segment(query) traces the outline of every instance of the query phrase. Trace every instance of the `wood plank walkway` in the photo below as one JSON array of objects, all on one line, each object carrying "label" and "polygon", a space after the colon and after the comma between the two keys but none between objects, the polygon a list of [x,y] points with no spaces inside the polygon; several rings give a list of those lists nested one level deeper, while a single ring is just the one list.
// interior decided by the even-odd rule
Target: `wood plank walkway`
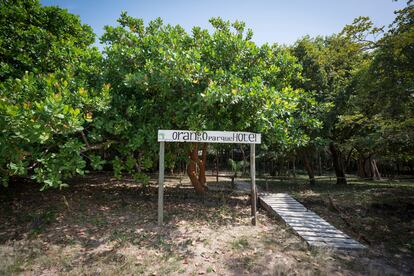
[{"label": "wood plank walkway", "polygon": [[250,194],[251,192],[251,183],[246,182],[242,181],[234,180],[234,182],[235,190],[240,192],[241,193]]},{"label": "wood plank walkway", "polygon": [[259,196],[259,201],[262,206],[270,212],[282,218],[285,223],[289,226],[311,246],[318,247],[324,247],[338,249],[357,250],[366,249],[366,246],[363,245],[337,229],[313,212],[309,210],[289,195],[284,193],[261,193]]}]

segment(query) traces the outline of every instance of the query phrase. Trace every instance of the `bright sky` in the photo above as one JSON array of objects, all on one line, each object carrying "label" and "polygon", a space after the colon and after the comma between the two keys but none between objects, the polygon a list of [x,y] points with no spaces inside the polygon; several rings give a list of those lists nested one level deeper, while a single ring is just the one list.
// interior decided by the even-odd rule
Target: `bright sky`
[{"label": "bright sky", "polygon": [[146,24],[151,20],[160,17],[167,23],[174,25],[179,24],[188,31],[194,26],[210,29],[208,18],[219,16],[230,21],[238,20],[244,21],[247,27],[251,28],[254,33],[253,40],[259,44],[268,43],[292,44],[299,38],[307,34],[311,36],[322,35],[328,35],[339,32],[346,24],[352,23],[353,19],[359,16],[369,16],[377,26],[388,25],[392,22],[395,16],[393,12],[405,6],[406,1],[378,0],[269,0],[167,0],[152,0],[146,1],[134,0],[41,0],[42,5],[55,5],[68,9],[71,13],[79,15],[83,23],[90,25],[99,37],[103,34],[103,26],[108,25],[117,25],[116,21],[122,11],[127,11],[129,15],[139,18],[143,18]]}]

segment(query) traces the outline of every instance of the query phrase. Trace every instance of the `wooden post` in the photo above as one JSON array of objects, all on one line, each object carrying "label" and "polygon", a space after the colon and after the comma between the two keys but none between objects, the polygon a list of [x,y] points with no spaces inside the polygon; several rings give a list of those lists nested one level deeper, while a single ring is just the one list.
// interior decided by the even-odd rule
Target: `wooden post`
[{"label": "wooden post", "polygon": [[218,183],[219,179],[219,151],[220,150],[216,149],[216,183]]},{"label": "wooden post", "polygon": [[163,204],[164,184],[164,160],[165,142],[160,142],[159,159],[159,169],[158,192],[158,225],[162,225],[163,223]]},{"label": "wooden post", "polygon": [[255,172],[255,144],[251,144],[250,149],[250,161],[251,167],[250,165],[251,173],[251,209],[252,221],[252,225],[256,225],[257,219],[256,203],[257,199],[256,185]]}]

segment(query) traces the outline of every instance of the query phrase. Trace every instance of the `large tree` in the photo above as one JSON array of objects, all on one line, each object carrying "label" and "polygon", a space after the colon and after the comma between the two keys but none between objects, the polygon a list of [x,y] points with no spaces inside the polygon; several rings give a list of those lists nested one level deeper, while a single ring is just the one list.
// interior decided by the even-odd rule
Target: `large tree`
[{"label": "large tree", "polygon": [[11,176],[31,176],[45,187],[63,187],[63,180],[76,174],[83,174],[88,160],[94,166],[101,165],[99,158],[89,152],[106,145],[86,140],[85,132],[93,125],[95,115],[106,109],[109,102],[109,87],[103,83],[99,73],[102,57],[97,48],[90,47],[94,40],[94,35],[89,26],[81,24],[79,17],[70,14],[65,10],[55,7],[43,7],[36,1],[13,1],[1,0],[0,6],[0,178],[6,186]]},{"label": "large tree", "polygon": [[352,25],[345,28],[347,36],[357,43],[361,43],[369,50],[371,58],[360,69],[354,80],[354,94],[350,101],[346,111],[340,119],[341,128],[351,130],[352,136],[347,142],[348,146],[355,148],[359,154],[358,159],[358,174],[363,177],[381,178],[376,163],[377,157],[387,162],[412,160],[414,156],[414,149],[413,145],[414,137],[414,82],[414,8],[409,0],[407,7],[396,12],[396,18],[387,31],[379,40],[365,39],[369,34],[379,33],[368,18],[361,18]]},{"label": "large tree", "polygon": [[[293,56],[282,47],[265,45],[259,47],[251,41],[252,31],[245,29],[244,23],[238,22],[231,23],[218,18],[211,19],[213,33],[195,26],[190,35],[180,26],[164,25],[160,19],[152,21],[145,27],[142,20],[133,18],[124,13],[119,20],[120,27],[107,27],[102,41],[108,45],[104,49],[106,57],[105,71],[106,80],[113,88],[111,109],[106,115],[104,126],[108,136],[116,136],[119,142],[111,147],[115,156],[114,170],[134,173],[138,178],[142,178],[142,172],[154,164],[157,154],[156,129],[225,130],[252,131],[264,133],[265,143],[277,145],[281,151],[309,142],[304,128],[318,127],[318,122],[308,111],[315,103],[311,97],[301,89],[293,89],[290,84],[300,78],[300,67]],[[172,164],[178,146],[188,155],[188,174],[197,192],[201,193],[205,192],[205,167],[206,145],[171,145],[167,149],[167,163]]]},{"label": "large tree", "polygon": [[352,87],[353,79],[358,69],[366,58],[362,45],[353,41],[347,36],[341,33],[326,37],[317,37],[315,38],[305,37],[297,41],[292,48],[292,53],[297,57],[303,68],[303,74],[304,80],[295,85],[309,91],[313,91],[319,105],[324,106],[320,111],[319,118],[323,121],[324,125],[322,129],[310,133],[313,143],[311,143],[301,151],[304,158],[306,167],[310,177],[312,177],[311,168],[308,155],[312,153],[314,148],[328,147],[331,155],[337,179],[337,184],[346,184],[343,151],[339,146],[348,138],[349,134],[338,128],[339,117],[343,112],[352,93]]}]

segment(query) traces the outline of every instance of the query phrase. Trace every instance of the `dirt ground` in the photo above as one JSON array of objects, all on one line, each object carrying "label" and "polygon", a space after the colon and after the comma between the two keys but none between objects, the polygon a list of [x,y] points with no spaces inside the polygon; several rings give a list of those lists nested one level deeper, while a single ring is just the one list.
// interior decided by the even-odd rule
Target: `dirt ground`
[{"label": "dirt ground", "polygon": [[[38,191],[39,186],[29,183],[16,183],[7,190],[0,190],[0,275],[57,275],[112,275],[116,274],[131,275],[288,275],[388,275],[411,274],[414,265],[405,259],[399,263],[379,253],[375,242],[372,250],[361,252],[344,252],[310,248],[280,221],[268,215],[264,210],[259,209],[258,226],[251,226],[249,196],[228,192],[211,191],[204,197],[197,196],[185,178],[167,177],[165,193],[165,226],[157,227],[157,187],[155,181],[145,188],[129,179],[118,181],[107,175],[100,174],[72,180],[70,188],[60,191],[56,190]],[[317,200],[324,193],[298,189],[290,191],[306,205],[329,220],[332,214],[325,212]],[[332,195],[340,208],[345,208],[340,203],[340,194]],[[335,224],[341,226],[339,219]],[[355,233],[347,233],[355,237]]]}]

